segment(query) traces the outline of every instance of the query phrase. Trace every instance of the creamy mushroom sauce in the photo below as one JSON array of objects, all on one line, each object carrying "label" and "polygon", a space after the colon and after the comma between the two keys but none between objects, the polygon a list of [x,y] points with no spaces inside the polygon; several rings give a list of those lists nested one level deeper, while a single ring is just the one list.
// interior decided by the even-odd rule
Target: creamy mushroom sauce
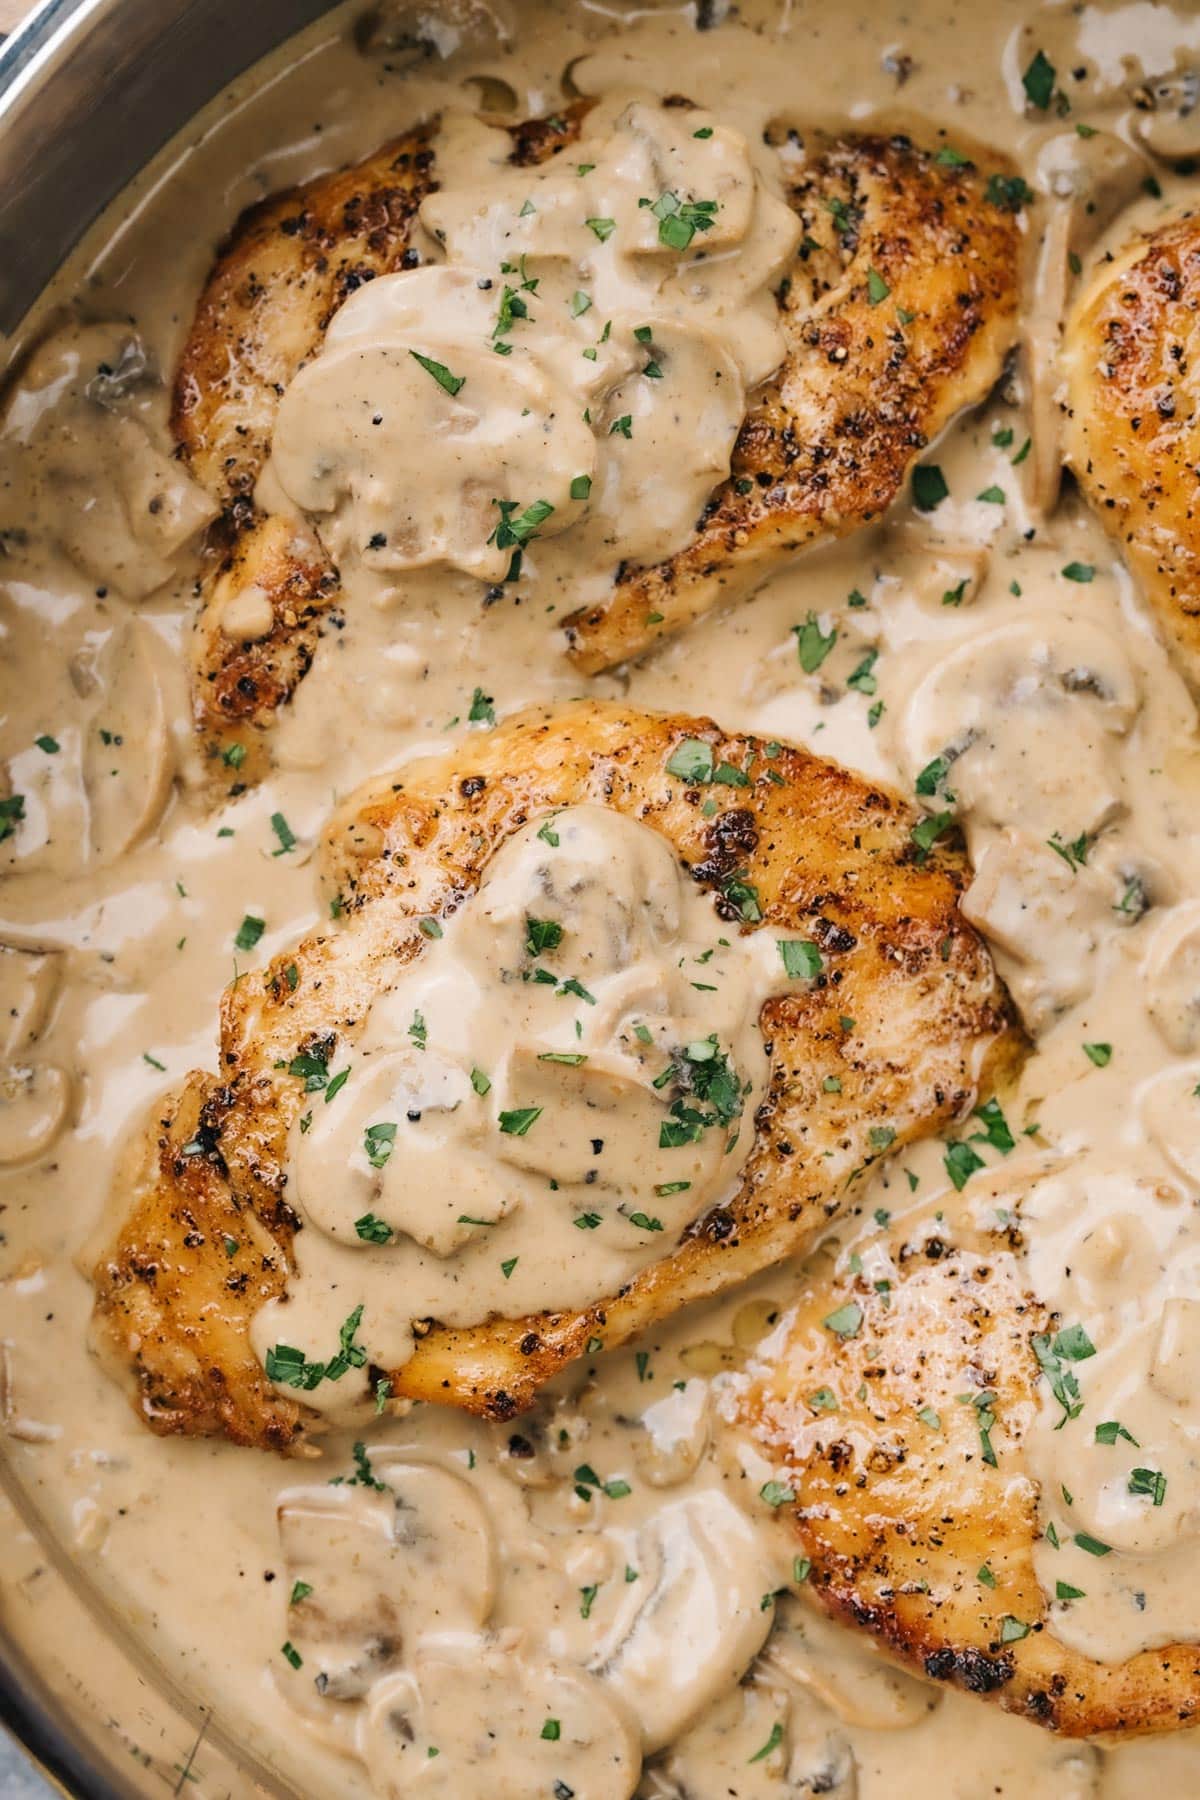
[{"label": "creamy mushroom sauce", "polygon": [[[253,1757],[303,1793],[626,1797],[931,1794],[1096,1800],[1200,1787],[1200,1754],[1189,1735],[1114,1750],[1069,1744],[900,1672],[810,1609],[793,1552],[761,1494],[772,1470],[722,1426],[720,1397],[786,1306],[799,1272],[786,1267],[614,1356],[594,1355],[514,1427],[349,1395],[360,1411],[308,1463],[150,1437],[88,1355],[86,1258],[122,1145],[186,1069],[210,1061],[217,994],[319,917],[311,853],[335,797],[372,771],[444,747],[524,703],[578,693],[553,628],[619,546],[653,556],[675,538],[725,464],[744,395],[778,356],[766,295],[795,237],[774,185],[809,124],[907,124],[923,142],[1006,147],[1033,188],[1023,354],[992,400],[931,449],[949,496],[796,562],[753,598],[593,689],[807,743],[959,820],[977,868],[966,908],[991,941],[1038,1048],[1003,1109],[1015,1143],[928,1144],[875,1183],[819,1256],[851,1256],[876,1210],[1022,1201],[1034,1281],[1067,1330],[1029,1455],[1062,1548],[1039,1557],[1061,1636],[1102,1659],[1196,1633],[1195,1453],[1200,1382],[1200,858],[1193,825],[1200,782],[1192,705],[1112,548],[1059,479],[1053,349],[1063,302],[1105,241],[1187,198],[1200,22],[1188,7],[916,0],[901,16],[858,0],[656,11],[526,5],[514,21],[464,9],[380,24],[341,10],[213,104],[92,233],[11,353],[38,343],[9,396],[3,429],[3,947],[3,1415],[13,1496],[111,1612]],[[583,1066],[538,1058],[586,1053],[636,1116],[647,1092],[636,1022],[729,1051],[751,1109],[762,1066],[752,1015],[780,971],[722,947],[661,849],[583,808],[566,817],[585,882],[569,909],[532,911],[539,848],[519,839],[357,1049],[354,1080],[295,1146],[303,1269],[344,1268],[354,1298],[402,1237],[405,1274],[443,1304],[487,1228],[461,1222],[445,1184],[498,1217],[568,1166],[555,1233],[524,1238],[511,1295],[584,1293],[654,1252],[614,1199],[622,1179],[669,1186],[626,1140],[586,1206],[631,1235],[612,1250],[568,1222],[590,1182],[576,1142]],[[264,494],[311,506],[342,558],[346,604],[278,734],[274,776],[211,811],[197,777],[183,672],[197,533],[213,509],[171,456],[164,388],[214,245],[244,204],[359,154],[435,108],[448,113],[444,184],[422,219],[443,260],[357,295],[285,399]],[[591,205],[647,237],[639,258],[557,216],[563,165],[519,175],[498,165],[492,117],[545,114],[577,92],[601,96],[578,152]],[[720,170],[719,276],[699,299],[631,196],[668,168],[690,183],[702,149]],[[527,917],[554,919],[599,957],[594,1007],[519,976],[560,956],[529,950]],[[517,583],[490,501],[501,465],[554,507]],[[429,1210],[416,1211],[381,1153],[428,1110]],[[597,872],[606,857],[647,904],[627,969]],[[708,953],[728,971],[718,998],[673,992],[667,963]],[[729,1176],[696,1147],[693,1195],[655,1196],[676,1230]],[[498,1130],[499,1112],[544,1104],[558,1124],[553,1143]],[[1,1557],[27,1570],[28,1536],[6,1512]],[[1022,81],[1038,51],[1055,72],[1043,108]],[[263,628],[251,593],[225,629],[250,640]],[[428,362],[487,400],[466,409]],[[502,1305],[498,1258],[480,1292]],[[202,1752],[186,1773],[208,1793]]]}]

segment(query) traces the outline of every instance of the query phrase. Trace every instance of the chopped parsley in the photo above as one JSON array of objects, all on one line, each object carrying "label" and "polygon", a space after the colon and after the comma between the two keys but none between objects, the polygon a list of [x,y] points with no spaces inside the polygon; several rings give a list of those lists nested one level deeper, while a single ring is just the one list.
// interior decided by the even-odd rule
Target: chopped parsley
[{"label": "chopped parsley", "polygon": [[361,1302],[342,1324],[339,1334],[339,1350],[326,1362],[308,1360],[301,1349],[285,1344],[279,1344],[268,1349],[265,1359],[265,1371],[269,1379],[280,1385],[311,1391],[324,1380],[338,1381],[352,1368],[362,1368],[367,1360],[367,1350],[355,1341],[364,1310]]},{"label": "chopped parsley", "polygon": [[985,1166],[983,1159],[967,1141],[955,1141],[946,1146],[943,1160],[946,1173],[957,1191],[962,1191],[971,1175]]},{"label": "chopped parsley", "polygon": [[243,919],[234,939],[235,947],[243,951],[251,950],[258,944],[265,930],[265,921],[261,918],[248,914]]},{"label": "chopped parsley", "polygon": [[393,1151],[397,1128],[396,1122],[378,1122],[368,1126],[364,1133],[364,1150],[371,1166],[378,1169],[386,1165]]},{"label": "chopped parsley", "polygon": [[778,946],[787,976],[791,979],[813,979],[823,971],[823,960],[819,947],[809,940],[794,940],[778,940]]},{"label": "chopped parsley", "polygon": [[1064,1411],[1058,1423],[1058,1429],[1080,1415],[1082,1404],[1078,1380],[1067,1364],[1088,1359],[1095,1354],[1095,1349],[1085,1329],[1080,1324],[1061,1329],[1053,1339],[1046,1333],[1035,1334],[1031,1340],[1031,1346],[1055,1398]]},{"label": "chopped parsley", "polygon": [[531,1127],[541,1115],[543,1109],[538,1105],[501,1111],[498,1117],[500,1131],[504,1134],[516,1136],[525,1136]]},{"label": "chopped parsley", "polygon": [[1057,72],[1055,67],[1039,47],[1022,76],[1022,84],[1029,102],[1038,109],[1044,111],[1049,108],[1054,89]]},{"label": "chopped parsley", "polygon": [[1111,1553],[1111,1546],[1086,1533],[1076,1533],[1074,1539],[1075,1544],[1087,1553],[1097,1557],[1103,1557]]},{"label": "chopped parsley", "polygon": [[682,201],[676,192],[667,189],[653,202],[642,200],[639,204],[649,207],[659,222],[658,239],[663,246],[681,252],[689,248],[696,234],[712,229],[719,203],[714,200]]},{"label": "chopped parsley", "polygon": [[822,1322],[824,1327],[840,1339],[846,1341],[857,1337],[861,1330],[864,1316],[860,1304],[852,1301],[846,1303],[824,1318]]},{"label": "chopped parsley", "polygon": [[781,1722],[776,1720],[767,1739],[758,1751],[747,1760],[752,1764],[764,1759],[774,1751],[783,1740],[783,1727]]},{"label": "chopped parsley", "polygon": [[918,852],[917,862],[924,862],[933,846],[954,824],[954,815],[948,811],[942,811],[922,818],[910,831],[910,837]]},{"label": "chopped parsley", "polygon": [[914,468],[912,476],[912,490],[914,503],[920,511],[932,511],[948,497],[950,491],[940,466],[933,464],[919,464]]},{"label": "chopped parsley", "polygon": [[769,1506],[776,1509],[783,1505],[791,1503],[795,1498],[794,1490],[785,1484],[777,1480],[769,1480],[760,1489],[760,1498]]},{"label": "chopped parsley", "polygon": [[822,632],[817,615],[810,610],[803,624],[792,628],[798,638],[798,653],[800,664],[805,673],[814,673],[825,660],[837,642],[838,634],[835,626],[827,634]]},{"label": "chopped parsley", "polygon": [[990,203],[1010,212],[1017,213],[1034,198],[1032,191],[1020,175],[1010,176],[994,173],[989,178],[985,196]]},{"label": "chopped parsley", "polygon": [[1167,1485],[1166,1475],[1161,1471],[1140,1467],[1131,1472],[1128,1483],[1128,1492],[1133,1495],[1151,1498],[1155,1508],[1161,1507],[1164,1503]]},{"label": "chopped parsley", "polygon": [[[454,375],[447,366],[414,350],[410,350],[409,354],[438,384],[450,396],[456,396],[464,385],[466,378]],[[506,289],[506,293],[513,291]]]},{"label": "chopped parsley", "polygon": [[355,1231],[361,1241],[384,1245],[392,1240],[392,1228],[371,1213],[367,1213],[355,1221]]},{"label": "chopped parsley", "polygon": [[530,957],[536,957],[548,951],[552,951],[560,946],[564,934],[562,925],[558,921],[527,916],[525,921],[526,927],[525,950]]},{"label": "chopped parsley", "polygon": [[878,649],[871,648],[847,678],[847,686],[869,697],[877,692],[877,678],[873,671],[879,655]]},{"label": "chopped parsley", "polygon": [[553,504],[544,499],[535,500],[521,512],[517,513],[517,502],[497,499],[493,503],[500,510],[501,518],[488,540],[501,549],[522,547],[536,535],[540,527],[555,510]]}]

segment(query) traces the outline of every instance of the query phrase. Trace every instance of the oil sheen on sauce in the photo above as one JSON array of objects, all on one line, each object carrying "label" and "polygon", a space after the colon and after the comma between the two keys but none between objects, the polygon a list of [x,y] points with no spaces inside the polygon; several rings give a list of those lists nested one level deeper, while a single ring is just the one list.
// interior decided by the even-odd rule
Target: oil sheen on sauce
[{"label": "oil sheen on sauce", "polygon": [[[1070,1744],[896,1670],[818,1613],[760,1495],[762,1463],[723,1426],[721,1398],[806,1277],[789,1266],[582,1369],[525,1419],[503,1428],[433,1408],[346,1424],[361,1390],[309,1396],[331,1414],[319,1461],[152,1439],[87,1353],[86,1254],[123,1144],[188,1068],[210,1063],[219,991],[318,918],[312,849],[335,800],[371,773],[450,746],[524,704],[580,692],[554,628],[622,554],[652,559],[678,542],[726,466],[746,395],[779,360],[769,294],[797,233],[771,182],[789,128],[885,122],[930,143],[990,142],[1012,153],[1035,192],[1023,356],[992,399],[936,446],[950,497],[798,560],[750,599],[590,690],[809,745],[960,818],[976,870],[966,908],[990,942],[1037,1046],[1005,1108],[1017,1147],[984,1149],[978,1205],[1020,1194],[1032,1283],[1095,1351],[1076,1366],[1089,1420],[1119,1421],[1137,1442],[1070,1429],[1048,1385],[1029,1463],[1044,1495],[1070,1494],[1061,1550],[1038,1549],[1040,1579],[1084,1590],[1053,1608],[1057,1635],[1101,1659],[1194,1635],[1200,1532],[1193,1501],[1200,1400],[1200,873],[1194,709],[1108,540],[1059,481],[1053,353],[1064,297],[1104,241],[1183,202],[1200,25],[1190,8],[1143,3],[1057,7],[916,0],[900,15],[864,0],[677,10],[524,3],[513,18],[478,7],[374,20],[341,9],[208,110],[91,235],[30,327],[2,429],[0,903],[3,1429],[21,1520],[1,1554],[17,1571],[31,1525],[285,1792],[666,1800],[909,1793],[1095,1800],[1200,1789],[1200,1753],[1188,1735],[1117,1749]],[[734,1071],[726,1138],[763,1079],[757,1003],[781,978],[773,946],[724,945],[654,834],[585,805],[559,816],[572,893],[550,897],[536,832],[505,846],[479,895],[372,1017],[338,1108],[322,1104],[293,1144],[292,1175],[305,1226],[287,1309],[289,1341],[315,1354],[337,1331],[348,1281],[379,1320],[396,1281],[422,1296],[380,1348],[399,1361],[412,1313],[591,1298],[712,1201],[731,1169],[698,1143],[674,1195],[645,1132],[643,1011]],[[214,246],[244,204],[366,151],[435,109],[448,121],[422,223],[435,263],[359,290],[284,398],[261,498],[311,510],[340,564],[346,604],[278,731],[270,779],[213,810],[195,769],[183,672],[194,544],[213,507],[171,458],[164,389]],[[938,1143],[876,1182],[819,1257],[851,1257],[874,1212],[958,1205]],[[598,97],[571,165],[514,172],[489,117],[543,115],[579,92]],[[636,196],[691,181],[701,157],[718,207],[703,292]],[[547,504],[522,582],[503,590],[513,548],[495,533],[494,474]],[[572,1118],[603,1087],[616,1124],[603,1173],[566,1165]],[[571,1192],[560,1232],[523,1220],[522,1195],[553,1178]],[[1038,50],[1057,69],[1062,108],[1030,105],[1021,77]],[[496,1132],[495,1117],[537,1104],[558,1133]],[[558,969],[554,927],[568,925],[588,963]],[[223,628],[250,640],[263,628],[249,594]],[[493,1229],[516,1234],[513,1269],[478,1248]],[[686,958],[721,972],[702,997],[678,973]],[[388,1164],[423,1159],[421,1206]],[[525,958],[552,974],[515,989],[504,977]]]}]

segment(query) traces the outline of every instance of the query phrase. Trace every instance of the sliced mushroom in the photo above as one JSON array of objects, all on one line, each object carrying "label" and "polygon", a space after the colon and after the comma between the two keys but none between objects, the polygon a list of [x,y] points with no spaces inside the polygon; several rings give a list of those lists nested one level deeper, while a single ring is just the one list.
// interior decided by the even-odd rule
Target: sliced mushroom
[{"label": "sliced mushroom", "polygon": [[[581,1800],[630,1800],[638,1781],[642,1761],[636,1732],[620,1705],[599,1681],[583,1672],[528,1658],[518,1648],[464,1634],[425,1640],[412,1659],[408,1670],[379,1684],[371,1698],[360,1731],[360,1748],[377,1792],[387,1800],[418,1793],[425,1800],[530,1800],[530,1795],[576,1795]],[[471,1713],[464,1718],[463,1693],[469,1692]]]},{"label": "sliced mushroom", "polygon": [[1200,902],[1190,901],[1168,910],[1155,932],[1143,964],[1147,1010],[1168,1047],[1182,1056],[1200,1052]]},{"label": "sliced mushroom", "polygon": [[60,953],[29,950],[10,944],[0,943],[0,1055],[12,1058],[28,1048],[40,1035],[46,1024],[60,985],[62,957]]},{"label": "sliced mushroom", "polygon": [[[498,1174],[493,1160],[480,1152],[477,1141],[484,1127],[468,1073],[430,1047],[421,1051],[411,1043],[392,1052],[364,1057],[358,1065],[340,1106],[319,1111],[309,1130],[293,1132],[292,1177],[295,1198],[309,1222],[334,1239],[362,1250],[370,1247],[356,1234],[354,1221],[369,1213],[390,1229],[393,1239],[409,1239],[440,1259],[452,1256],[506,1216],[521,1200],[519,1184]],[[403,1043],[405,1027],[397,1027],[396,1038]]]},{"label": "sliced mushroom", "polygon": [[1169,161],[1189,161],[1200,154],[1200,71],[1193,65],[1186,65],[1140,87],[1133,97],[1140,114],[1135,129],[1140,140],[1153,155]]},{"label": "sliced mushroom", "polygon": [[858,1800],[857,1768],[851,1745],[830,1714],[810,1695],[799,1693],[774,1678],[765,1668],[723,1697],[664,1757],[652,1774],[648,1791],[654,1800],[724,1800],[735,1792],[739,1800],[807,1800],[807,1796],[822,1795],[834,1800]]},{"label": "sliced mushroom", "polygon": [[802,1599],[787,1595],[777,1600],[775,1625],[763,1662],[801,1688],[815,1694],[846,1726],[871,1730],[896,1730],[914,1725],[934,1709],[940,1697],[939,1692],[886,1660],[866,1637],[834,1622]]},{"label": "sliced mushroom", "polygon": [[371,1454],[370,1472],[378,1487],[321,1485],[291,1489],[282,1495],[277,1518],[291,1596],[287,1635],[302,1657],[302,1666],[288,1682],[309,1701],[361,1702],[376,1679],[396,1668],[421,1630],[469,1630],[481,1625],[491,1612],[496,1586],[495,1545],[487,1516],[474,1490],[461,1477],[437,1465],[404,1460],[383,1450]]},{"label": "sliced mushroom", "polygon": [[675,1386],[661,1399],[646,1408],[641,1417],[643,1433],[636,1442],[635,1455],[640,1474],[652,1487],[676,1486],[694,1473],[708,1444],[710,1431],[710,1389],[707,1382],[690,1380]]},{"label": "sliced mushroom", "polygon": [[84,744],[83,777],[88,806],[90,852],[99,864],[108,864],[137,844],[157,825],[170,795],[176,767],[159,641],[147,625],[134,620],[116,631],[98,660],[101,696]]},{"label": "sliced mushroom", "polygon": [[72,1089],[70,1077],[58,1067],[10,1064],[0,1069],[0,1165],[13,1165],[28,1161],[44,1153],[55,1140],[67,1122],[71,1107]]},{"label": "sliced mushroom", "polygon": [[1047,845],[1014,830],[988,842],[978,856],[974,878],[962,899],[962,914],[988,938],[1009,991],[1031,1036],[1038,1037],[1068,1008],[1083,999],[1092,988],[1097,952],[1116,915],[1110,886],[1096,870],[1073,862]]},{"label": "sliced mushroom", "polygon": [[1033,448],[1030,460],[1033,504],[1044,514],[1051,512],[1057,498],[1062,466],[1062,416],[1058,395],[1061,384],[1058,353],[1067,297],[1081,260],[1120,210],[1140,192],[1151,168],[1146,156],[1113,133],[1095,131],[1084,137],[1072,129],[1052,136],[1042,147],[1037,158],[1037,186],[1049,197],[1041,243],[1035,259],[1023,319],[1023,360],[1030,404]]},{"label": "sliced mushroom", "polygon": [[1114,749],[1129,730],[1141,704],[1138,681],[1122,649],[1106,631],[1088,622],[1027,611],[988,631],[975,634],[936,662],[913,689],[904,712],[898,749],[910,780],[931,812],[951,810],[950,793],[970,823],[1002,827],[1020,825],[1033,836],[1068,843],[1099,832],[1122,808],[1121,770]]},{"label": "sliced mushroom", "polygon": [[582,1453],[581,1446],[588,1435],[589,1425],[571,1398],[543,1396],[531,1411],[523,1413],[515,1425],[495,1426],[492,1433],[498,1446],[497,1467],[517,1485],[526,1488],[546,1489],[569,1478]]},{"label": "sliced mushroom", "polygon": [[709,1490],[677,1501],[655,1514],[639,1536],[637,1563],[639,1574],[632,1618],[622,1617],[600,1644],[590,1664],[639,1721],[646,1752],[658,1750],[676,1738],[743,1674],[764,1642],[771,1622],[771,1608],[762,1608],[762,1596],[776,1585],[759,1532],[720,1490]]},{"label": "sliced mushroom", "polygon": [[20,542],[58,546],[92,580],[138,599],[162,585],[173,574],[175,555],[215,517],[218,507],[178,463],[155,445],[143,390],[155,382],[143,344],[126,324],[71,324],[37,348],[13,390],[0,431],[0,449],[13,455],[13,476],[0,484],[0,531],[17,532]]}]

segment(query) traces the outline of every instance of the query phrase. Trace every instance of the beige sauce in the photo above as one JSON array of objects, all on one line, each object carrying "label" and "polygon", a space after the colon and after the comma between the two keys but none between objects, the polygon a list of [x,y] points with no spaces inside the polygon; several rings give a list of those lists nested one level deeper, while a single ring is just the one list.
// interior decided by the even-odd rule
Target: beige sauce
[{"label": "beige sauce", "polygon": [[[1053,348],[1063,300],[1106,230],[1157,217],[1188,191],[1171,161],[1200,150],[1189,86],[1200,30],[1187,7],[916,0],[901,16],[862,0],[759,6],[698,32],[687,12],[528,3],[518,26],[464,6],[429,27],[437,50],[415,56],[386,25],[360,49],[341,11],[209,110],[89,240],[49,300],[69,321],[26,365],[0,431],[0,642],[3,646],[0,946],[3,1418],[10,1467],[44,1534],[223,1732],[303,1794],[771,1800],[796,1795],[1115,1800],[1200,1789],[1200,1752],[1188,1736],[1116,1750],[1068,1744],[886,1665],[867,1644],[817,1617],[760,1489],[771,1469],[721,1423],[721,1393],[786,1306],[799,1272],[785,1267],[618,1355],[595,1353],[529,1416],[503,1428],[370,1394],[360,1365],[307,1393],[334,1426],[311,1463],[149,1437],[86,1350],[90,1292],[76,1265],[100,1223],[119,1149],[189,1068],[212,1064],[217,996],[238,967],[261,965],[322,915],[311,852],[333,802],[370,773],[451,745],[526,702],[578,694],[555,621],[604,587],[621,555],[654,556],[678,542],[727,463],[745,396],[780,359],[769,293],[796,240],[779,173],[810,123],[905,122],[925,142],[988,141],[1012,153],[1035,189],[1025,355],[992,401],[933,449],[951,496],[798,561],[753,598],[592,690],[808,744],[961,820],[977,870],[966,907],[993,946],[1038,1048],[1005,1108],[1019,1146],[979,1154],[1022,1198],[1033,1284],[1073,1332],[1071,1418],[1046,1384],[1030,1462],[1061,1546],[1036,1551],[1057,1633],[1100,1659],[1197,1636],[1200,1313],[1200,863],[1194,711],[1107,539],[1060,486]],[[634,1272],[733,1183],[764,1073],[757,1006],[789,978],[767,933],[729,942],[652,831],[583,805],[507,844],[478,893],[384,1000],[295,1133],[290,1174],[304,1223],[287,1302],[256,1321],[259,1354],[326,1359],[345,1341],[400,1363],[416,1317],[583,1302]],[[345,610],[278,731],[275,775],[210,812],[200,789],[182,676],[197,536],[212,508],[171,457],[164,388],[214,245],[252,199],[353,157],[440,108],[439,189],[421,208],[427,267],[360,289],[286,395],[260,499],[311,511],[341,564]],[[477,105],[540,114],[594,95],[581,141],[541,170],[515,172]],[[860,1211],[959,1204],[934,1143],[876,1179]],[[685,1144],[663,1147],[662,1127],[718,1057],[736,1095]],[[1055,66],[1064,106],[1028,106],[1021,77],[1038,48]],[[708,210],[685,246],[652,207],[665,193]],[[269,621],[250,591],[222,627],[250,642]],[[514,517],[541,502],[516,571],[497,501]],[[810,620],[828,648],[806,674],[794,631]],[[200,1749],[187,1772],[197,1794],[219,1792]]]}]

